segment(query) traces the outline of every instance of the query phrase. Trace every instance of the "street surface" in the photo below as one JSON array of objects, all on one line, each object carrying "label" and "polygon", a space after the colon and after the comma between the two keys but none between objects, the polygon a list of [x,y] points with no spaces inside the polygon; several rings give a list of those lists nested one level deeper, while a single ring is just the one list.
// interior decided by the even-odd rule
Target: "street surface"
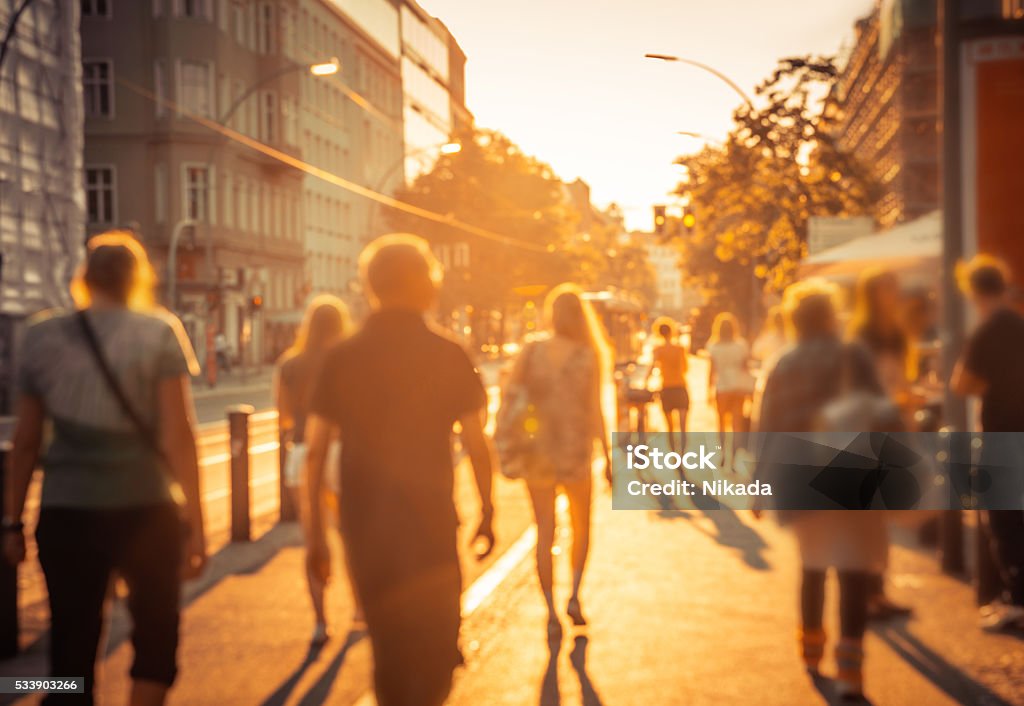
[{"label": "street surface", "polygon": [[[591,557],[582,597],[590,626],[571,632],[549,651],[543,603],[533,573],[531,515],[522,485],[499,478],[495,485],[498,546],[488,561],[478,564],[466,550],[463,645],[468,665],[457,674],[452,706],[506,705],[759,704],[784,706],[827,703],[827,683],[819,689],[803,674],[796,649],[798,561],[790,537],[771,520],[756,521],[746,512],[666,508],[659,511],[613,511],[602,479],[596,486]],[[370,706],[371,654],[366,636],[348,631],[352,607],[338,547],[329,597],[335,637],[318,653],[307,649],[312,620],[305,591],[300,531],[293,525],[273,526],[271,518],[257,525],[260,537],[250,544],[221,544],[205,576],[188,587],[179,680],[171,704],[332,704]],[[1024,642],[1014,636],[988,636],[978,632],[971,586],[941,574],[933,553],[920,549],[898,530],[890,575],[892,598],[915,606],[914,617],[874,627],[867,637],[866,689],[873,703],[881,705],[1024,704]],[[124,704],[131,653],[123,608],[114,610],[108,650],[100,680],[100,704]],[[714,419],[705,397],[706,363],[692,359],[690,430],[711,430]],[[457,498],[465,546],[474,527],[477,507],[467,463],[458,468]],[[568,589],[568,538],[563,530],[557,551],[557,604],[563,608]],[[40,674],[46,665],[37,646],[21,659],[2,666],[1,674]],[[261,469],[276,452],[256,462]],[[827,614],[835,613],[832,594]]]}]

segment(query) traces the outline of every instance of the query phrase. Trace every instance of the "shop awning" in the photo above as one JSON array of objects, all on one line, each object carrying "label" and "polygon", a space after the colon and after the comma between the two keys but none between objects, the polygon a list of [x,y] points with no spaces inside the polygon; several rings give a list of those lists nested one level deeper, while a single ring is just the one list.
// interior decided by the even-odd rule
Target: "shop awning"
[{"label": "shop awning", "polygon": [[880,232],[854,239],[806,258],[800,265],[800,277],[821,277],[838,282],[854,281],[862,270],[869,267],[884,267],[902,275],[906,284],[922,285],[935,283],[939,277],[942,251],[942,224],[940,211],[933,211],[925,216]]}]

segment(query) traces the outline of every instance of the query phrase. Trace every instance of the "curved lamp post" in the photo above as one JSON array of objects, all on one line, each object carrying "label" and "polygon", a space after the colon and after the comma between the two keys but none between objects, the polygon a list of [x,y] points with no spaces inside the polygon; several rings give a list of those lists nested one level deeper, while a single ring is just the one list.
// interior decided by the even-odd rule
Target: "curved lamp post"
[{"label": "curved lamp post", "polygon": [[740,86],[727,76],[718,70],[708,65],[701,62],[672,55],[659,54],[653,53],[647,53],[644,57],[669,62],[674,62],[686,64],[700,69],[716,77],[725,83],[741,97],[746,105],[752,110],[755,110],[752,100],[748,95]]},{"label": "curved lamp post", "polygon": [[[385,188],[388,182],[403,166],[408,159],[417,157],[437,149],[441,155],[451,155],[461,152],[463,146],[458,141],[452,140],[444,143],[429,145],[404,154],[384,172],[383,176],[375,183],[373,190],[379,193]],[[379,204],[373,202],[370,209],[367,227],[369,231],[373,232]]]}]

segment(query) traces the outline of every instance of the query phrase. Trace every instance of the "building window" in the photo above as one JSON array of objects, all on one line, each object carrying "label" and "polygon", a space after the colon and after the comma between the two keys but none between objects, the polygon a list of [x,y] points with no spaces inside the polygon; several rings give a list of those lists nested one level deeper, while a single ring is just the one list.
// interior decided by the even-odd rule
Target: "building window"
[{"label": "building window", "polygon": [[239,44],[244,46],[246,43],[246,24],[245,9],[242,2],[237,0],[232,2],[231,11],[231,19],[232,33],[235,39]]},{"label": "building window", "polygon": [[212,20],[212,0],[175,0],[175,6],[176,16],[198,19]]},{"label": "building window", "polygon": [[184,201],[184,217],[201,222],[212,222],[210,210],[210,173],[208,168],[204,166],[185,165],[183,189]]},{"label": "building window", "polygon": [[167,166],[163,161],[156,164],[154,171],[154,202],[155,218],[157,223],[164,223],[167,219]]},{"label": "building window", "polygon": [[182,61],[180,65],[180,103],[183,110],[205,117],[213,117],[212,84],[212,73],[210,67],[207,63],[191,61]]},{"label": "building window", "polygon": [[281,104],[283,128],[282,140],[289,145],[295,145],[297,142],[297,127],[298,113],[295,99],[290,97],[284,97]]},{"label": "building window", "polygon": [[115,186],[114,167],[85,167],[85,185],[88,222],[92,224],[110,224],[115,222]]},{"label": "building window", "polygon": [[262,54],[267,54],[273,52],[274,11],[273,6],[269,3],[264,2],[260,4],[257,10],[257,19],[256,50]]},{"label": "building window", "polygon": [[154,61],[154,77],[155,113],[157,117],[163,117],[166,113],[166,103],[169,97],[167,94],[165,72],[164,60],[158,59]]},{"label": "building window", "polygon": [[277,137],[277,106],[276,95],[270,91],[265,91],[261,97],[261,113],[260,117],[261,121],[260,127],[261,133],[261,139],[268,143],[272,143],[276,141]]},{"label": "building window", "polygon": [[112,0],[81,0],[81,16],[86,17],[111,17],[111,4]]},{"label": "building window", "polygon": [[83,98],[86,117],[113,117],[113,69],[112,62],[108,60],[83,60]]}]

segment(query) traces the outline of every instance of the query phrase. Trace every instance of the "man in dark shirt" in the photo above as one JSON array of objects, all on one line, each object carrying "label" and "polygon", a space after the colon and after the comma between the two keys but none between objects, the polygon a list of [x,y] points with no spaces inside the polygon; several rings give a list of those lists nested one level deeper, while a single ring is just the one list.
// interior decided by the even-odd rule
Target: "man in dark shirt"
[{"label": "man in dark shirt", "polygon": [[[1024,349],[1024,317],[1008,306],[1008,279],[1005,266],[994,258],[979,256],[966,266],[961,274],[962,289],[974,306],[979,323],[968,341],[964,355],[954,370],[951,386],[957,394],[979,396],[981,400],[981,424],[985,434],[981,465],[993,472],[992,485],[987,494],[986,524],[994,559],[1000,570],[1004,585],[1004,603],[986,607],[981,626],[989,631],[1013,627],[1024,627],[1024,512],[1020,509],[1024,494],[1024,469],[1011,466],[1011,473],[995,471],[1009,459],[1020,465],[1024,444],[1021,439],[1024,428],[1024,367],[1021,363],[1021,353]],[[1016,432],[995,434],[990,432]]]},{"label": "man in dark shirt", "polygon": [[[450,441],[454,423],[458,422],[480,494],[482,519],[477,535],[492,546],[491,450],[483,429],[487,403],[484,388],[463,347],[427,324],[424,315],[434,302],[441,272],[425,241],[412,235],[390,235],[371,243],[360,257],[360,268],[375,308],[362,330],[330,350],[315,385],[306,432],[310,497],[317,499],[327,445],[335,433],[341,435],[341,528],[355,591],[362,603],[373,647],[377,701],[381,706],[442,704],[450,690],[452,671],[461,661],[459,641],[461,578],[456,541],[457,517],[453,499],[453,466]],[[319,505],[312,501],[310,560],[315,571],[327,574],[328,555]]]}]

